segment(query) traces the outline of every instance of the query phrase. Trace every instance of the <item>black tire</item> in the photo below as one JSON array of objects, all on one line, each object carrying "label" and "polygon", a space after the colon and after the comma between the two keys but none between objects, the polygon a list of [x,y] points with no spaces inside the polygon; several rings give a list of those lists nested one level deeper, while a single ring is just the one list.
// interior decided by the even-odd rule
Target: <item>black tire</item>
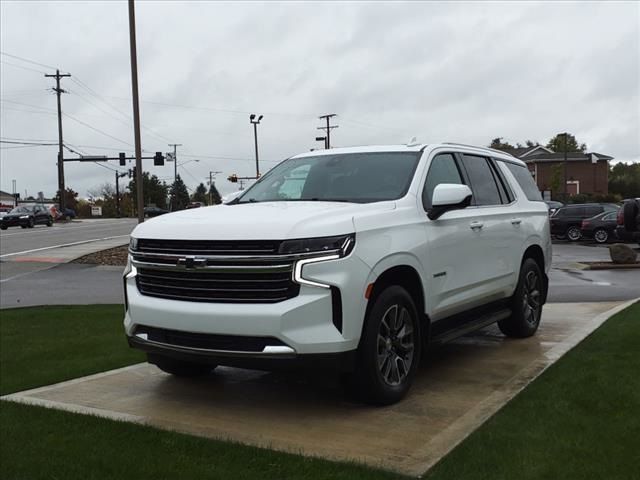
[{"label": "black tire", "polygon": [[593,236],[594,239],[596,243],[603,244],[608,242],[610,237],[609,233],[606,229],[602,228],[599,228],[594,231]]},{"label": "black tire", "polygon": [[53,226],[53,218],[51,217],[49,217],[47,221],[46,226],[49,227]]},{"label": "black tire", "polygon": [[27,225],[21,225],[20,224],[21,228],[26,229],[27,227]]},{"label": "black tire", "polygon": [[178,377],[198,377],[207,375],[217,366],[183,361],[155,354],[148,354],[147,356],[148,362],[155,365],[160,369],[165,372]]},{"label": "black tire", "polygon": [[542,311],[543,287],[544,289],[542,273],[536,261],[530,258],[526,258],[521,265],[518,284],[514,293],[510,300],[511,316],[498,322],[501,332],[507,336],[517,338],[525,338],[534,335],[539,326]]},{"label": "black tire", "polygon": [[639,208],[638,201],[630,200],[624,203],[623,210],[623,214],[624,228],[629,232],[634,232],[638,230],[638,220]]},{"label": "black tire", "polygon": [[580,229],[578,226],[571,226],[567,229],[566,234],[566,236],[569,241],[573,242],[578,241],[582,237]]},{"label": "black tire", "polygon": [[0,230],[7,230],[8,227],[6,226],[2,226],[1,225]]},{"label": "black tire", "polygon": [[351,376],[354,390],[363,402],[378,405],[387,405],[395,403],[402,399],[409,390],[415,376],[420,360],[422,340],[418,313],[412,298],[404,288],[394,285],[386,288],[375,298],[367,314],[358,350],[355,373]]},{"label": "black tire", "polygon": [[35,224],[35,219],[31,218],[29,219],[28,228],[34,228]]}]

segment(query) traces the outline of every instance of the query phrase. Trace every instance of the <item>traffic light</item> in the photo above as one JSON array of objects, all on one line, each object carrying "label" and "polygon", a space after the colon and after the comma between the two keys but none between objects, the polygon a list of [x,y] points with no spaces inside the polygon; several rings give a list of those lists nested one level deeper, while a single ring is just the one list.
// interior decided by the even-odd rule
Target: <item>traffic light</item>
[{"label": "traffic light", "polygon": [[162,153],[163,152],[156,152],[154,158],[154,166],[163,166],[164,164],[164,157]]},{"label": "traffic light", "polygon": [[124,152],[120,152],[119,155],[119,162],[120,166],[125,166],[126,164],[126,155]]},{"label": "traffic light", "polygon": [[228,177],[228,181],[232,183],[236,183],[238,182],[238,178],[236,174],[233,174]]},{"label": "traffic light", "polygon": [[136,167],[133,167],[133,169],[129,169],[128,172],[128,177],[131,178],[135,178],[136,174]]}]

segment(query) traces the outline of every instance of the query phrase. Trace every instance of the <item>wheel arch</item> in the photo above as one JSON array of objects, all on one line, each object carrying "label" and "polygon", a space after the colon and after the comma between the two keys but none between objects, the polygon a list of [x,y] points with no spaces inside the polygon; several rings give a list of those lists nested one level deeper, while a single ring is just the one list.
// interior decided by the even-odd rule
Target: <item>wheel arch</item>
[{"label": "wheel arch", "polygon": [[544,289],[543,296],[543,303],[547,303],[546,302],[548,291],[548,277],[545,271],[545,260],[544,251],[540,245],[536,244],[531,244],[533,245],[528,246],[524,252],[521,261],[521,265],[528,258],[533,259],[537,264],[542,274],[543,278]]},{"label": "wheel arch", "polygon": [[411,296],[416,306],[422,328],[422,335],[425,339],[428,338],[430,327],[430,321],[426,311],[425,295],[424,286],[421,277],[416,268],[407,264],[401,264],[387,268],[372,282],[367,285],[372,285],[368,298],[363,325],[363,329],[370,310],[376,298],[382,293],[387,286],[396,285],[403,287]]}]

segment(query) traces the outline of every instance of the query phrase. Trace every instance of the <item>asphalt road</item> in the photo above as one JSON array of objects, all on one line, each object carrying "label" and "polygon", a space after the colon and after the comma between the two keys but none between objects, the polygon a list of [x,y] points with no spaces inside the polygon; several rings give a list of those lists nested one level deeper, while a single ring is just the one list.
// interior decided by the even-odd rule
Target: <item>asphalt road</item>
[{"label": "asphalt road", "polygon": [[30,253],[39,249],[43,250],[53,247],[66,245],[78,242],[84,242],[112,237],[129,235],[137,223],[135,219],[103,219],[95,220],[91,219],[62,224],[56,224],[52,227],[38,226],[32,229],[25,229],[14,227],[0,232],[0,260],[17,255]]},{"label": "asphalt road", "polygon": [[[0,308],[31,305],[56,304],[122,303],[122,267],[109,267],[78,264],[63,264],[57,265],[31,262],[25,263],[4,261],[0,257]],[[549,303],[565,302],[569,303],[630,300],[640,296],[640,270],[615,270],[587,271],[577,269],[575,263],[582,261],[609,260],[608,248],[601,246],[584,246],[579,244],[559,243],[554,245],[552,268],[550,274]],[[70,229],[55,235],[67,242],[96,237],[130,233],[136,222],[128,220],[112,221],[106,220],[77,227],[73,224],[63,227]],[[8,251],[21,251],[29,238],[29,246],[38,248],[43,245],[56,244],[58,240],[48,239],[35,229],[25,232],[24,243],[17,241],[2,247]],[[9,238],[20,239],[20,235]],[[4,242],[4,234],[0,239]]]}]

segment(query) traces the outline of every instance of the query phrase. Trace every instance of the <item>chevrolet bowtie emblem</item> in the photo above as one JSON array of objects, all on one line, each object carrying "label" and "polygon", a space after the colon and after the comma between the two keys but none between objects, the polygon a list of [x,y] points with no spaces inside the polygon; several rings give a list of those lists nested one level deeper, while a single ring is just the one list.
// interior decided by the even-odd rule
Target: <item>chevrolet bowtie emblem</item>
[{"label": "chevrolet bowtie emblem", "polygon": [[205,267],[207,263],[206,259],[202,258],[197,258],[194,256],[188,256],[180,259],[176,262],[178,266],[183,266],[188,269]]}]

